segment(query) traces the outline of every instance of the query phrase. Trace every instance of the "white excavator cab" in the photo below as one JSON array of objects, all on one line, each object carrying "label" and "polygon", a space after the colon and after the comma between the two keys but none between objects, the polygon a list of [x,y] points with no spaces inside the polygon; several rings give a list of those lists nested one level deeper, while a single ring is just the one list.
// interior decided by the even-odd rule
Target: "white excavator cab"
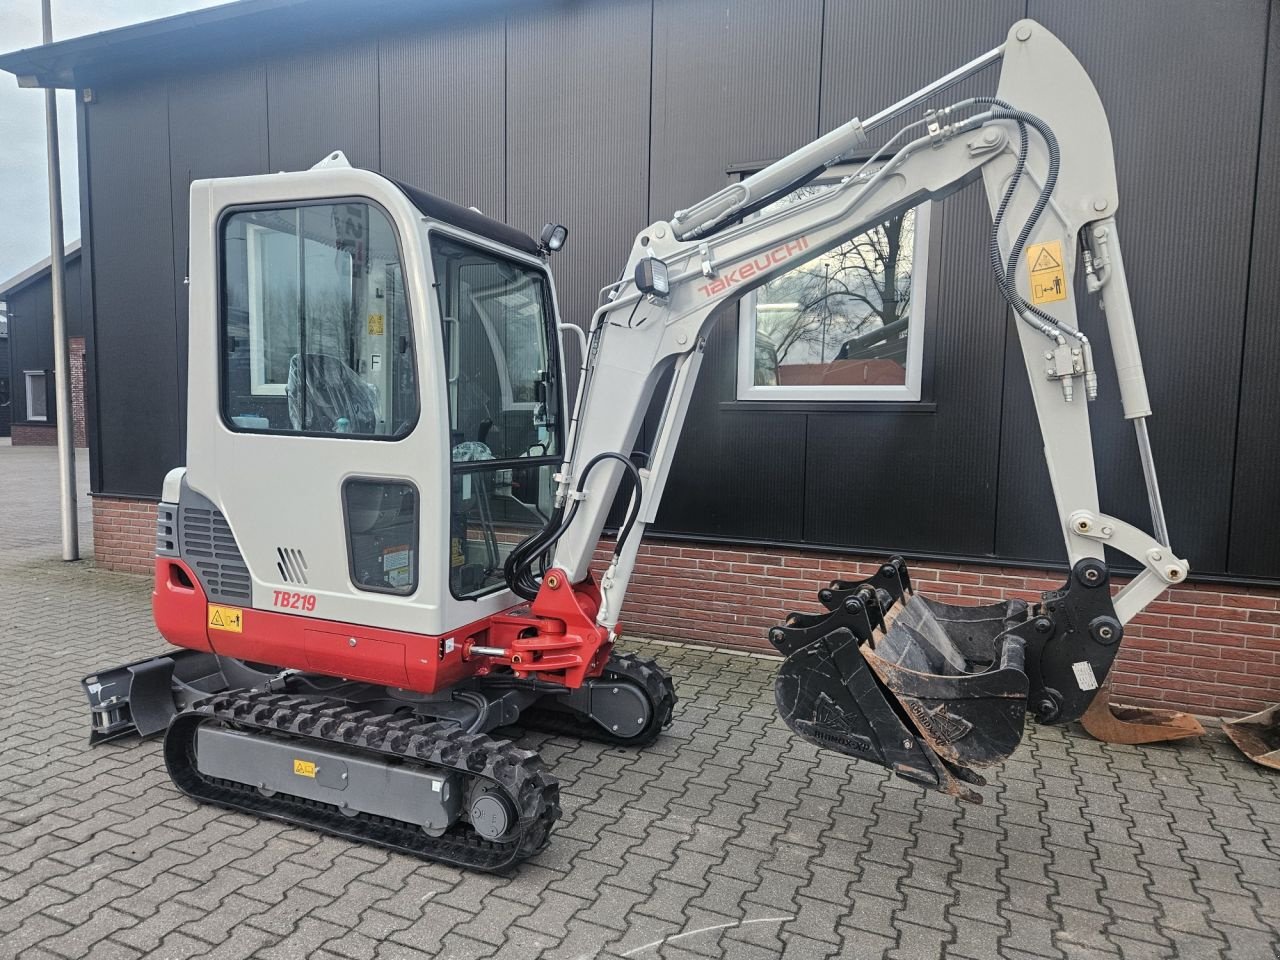
[{"label": "white excavator cab", "polygon": [[237,544],[244,569],[214,598],[370,627],[439,635],[512,605],[501,568],[511,545],[546,524],[562,449],[563,390],[557,349],[554,287],[537,241],[481,214],[349,165],[338,153],[306,172],[196,182],[192,188],[192,265],[187,462],[185,473],[171,478],[172,503],[198,495],[214,504]]}]

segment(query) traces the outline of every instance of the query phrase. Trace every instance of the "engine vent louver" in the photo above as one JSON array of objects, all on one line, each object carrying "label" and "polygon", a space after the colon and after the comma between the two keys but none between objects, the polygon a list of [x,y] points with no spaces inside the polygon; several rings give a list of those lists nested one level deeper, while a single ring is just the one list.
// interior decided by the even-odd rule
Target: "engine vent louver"
[{"label": "engine vent louver", "polygon": [[307,585],[307,565],[302,551],[295,548],[277,547],[277,553],[278,557],[277,566],[281,576],[286,583]]},{"label": "engine vent louver", "polygon": [[194,568],[210,600],[217,602],[226,601],[242,604],[250,603],[252,595],[251,580],[239,548],[224,516],[219,510],[184,504],[180,508],[180,521],[179,525],[182,557]]}]

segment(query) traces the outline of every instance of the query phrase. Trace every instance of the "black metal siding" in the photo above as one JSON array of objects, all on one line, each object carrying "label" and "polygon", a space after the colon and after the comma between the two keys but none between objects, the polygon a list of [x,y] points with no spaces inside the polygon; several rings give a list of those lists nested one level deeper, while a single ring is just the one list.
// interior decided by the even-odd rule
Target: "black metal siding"
[{"label": "black metal siding", "polygon": [[[1229,570],[1243,575],[1273,578],[1280,577],[1280,536],[1277,532],[1277,520],[1280,516],[1280,6],[1272,5],[1265,97],[1261,120],[1262,135],[1257,176],[1257,201],[1254,209],[1249,293],[1237,433],[1234,464],[1234,482],[1230,535]],[[1196,270],[1204,282],[1212,283],[1209,275]]]},{"label": "black metal siding", "polygon": [[568,225],[570,232],[566,248],[551,261],[563,316],[569,321],[586,326],[595,307],[599,288],[615,278],[637,233],[646,223],[648,164],[651,11],[649,3],[627,2],[615,4],[584,4],[558,15],[511,20],[507,28],[506,85],[506,221],[536,237],[543,224],[553,220]]},{"label": "black metal siding", "polygon": [[[1198,572],[1280,579],[1280,539],[1267,535],[1280,509],[1273,473],[1280,456],[1277,315],[1280,289],[1269,259],[1280,240],[1280,56],[1265,64],[1268,0],[1142,0],[1125,4],[1001,0],[977,6],[936,0],[801,0],[786,4],[716,0],[620,0],[569,5],[516,17],[433,24],[283,52],[263,43],[226,68],[98,90],[88,148],[103,465],[97,488],[110,493],[157,493],[165,468],[178,461],[185,345],[185,192],[192,177],[308,167],[332,150],[532,231],[554,218],[570,226],[569,248],[553,259],[565,320],[586,323],[600,287],[614,278],[637,229],[724,185],[730,165],[772,159],[856,114],[864,117],[1002,41],[1011,22],[1029,12],[1064,38],[1098,82],[1114,128],[1121,182],[1120,222],[1155,410],[1152,433],[1175,543]],[[927,298],[926,404],[913,410],[736,403],[736,314],[727,310],[712,336],[658,525],[663,532],[744,540],[1042,562],[1061,559],[1062,548],[1020,353],[985,259],[988,218],[980,187],[935,205]],[[1087,306],[1081,321],[1096,345],[1104,392],[1093,409],[1104,509],[1144,525],[1148,521],[1131,429],[1120,417],[1102,316]],[[991,69],[958,89],[956,96],[994,88]],[[1262,123],[1264,68],[1268,70],[1267,123]]]},{"label": "black metal siding", "polygon": [[337,149],[344,152],[352,165],[379,170],[380,152],[378,94],[378,42],[364,41],[353,44],[332,46],[324,45],[266,59],[266,89],[269,145],[268,156],[270,170],[299,170],[311,167]]},{"label": "black metal siding", "polygon": [[10,342],[7,336],[0,338],[0,377],[9,382],[9,389],[10,403],[0,403],[0,437],[10,437],[10,430],[13,406],[12,407],[13,382],[10,361]]},{"label": "black metal siding", "polygon": [[387,175],[502,220],[505,210],[505,24],[501,21],[455,26],[444,30],[424,29],[381,40],[379,51],[381,170]]},{"label": "black metal siding", "polygon": [[[164,82],[115,87],[101,92],[89,111],[90,159],[87,172],[93,207],[92,214],[94,355],[90,361],[97,366],[95,415],[101,490],[124,495],[157,495],[166,470],[182,463],[183,449],[178,438],[182,413],[178,400],[178,364],[168,98]],[[229,139],[240,134],[239,118],[227,116],[223,133]]]},{"label": "black metal siding", "polygon": [[[186,410],[188,330],[188,303],[186,283],[188,264],[190,183],[210,177],[251,175],[268,172],[266,79],[264,69],[259,63],[207,71],[189,72],[172,78],[168,86],[169,147],[174,278],[175,276],[176,370],[179,410]],[[185,416],[179,421],[180,449],[185,449],[186,425]],[[236,134],[228,137],[225,125],[227,117],[236,117]]]}]

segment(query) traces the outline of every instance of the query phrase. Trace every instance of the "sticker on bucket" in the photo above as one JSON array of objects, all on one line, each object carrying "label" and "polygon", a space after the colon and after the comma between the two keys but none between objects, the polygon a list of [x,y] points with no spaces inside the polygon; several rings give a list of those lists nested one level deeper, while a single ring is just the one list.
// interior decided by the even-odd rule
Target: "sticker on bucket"
[{"label": "sticker on bucket", "polygon": [[1084,690],[1093,690],[1098,688],[1098,683],[1092,665],[1087,661],[1073,663],[1073,669],[1079,689]]}]

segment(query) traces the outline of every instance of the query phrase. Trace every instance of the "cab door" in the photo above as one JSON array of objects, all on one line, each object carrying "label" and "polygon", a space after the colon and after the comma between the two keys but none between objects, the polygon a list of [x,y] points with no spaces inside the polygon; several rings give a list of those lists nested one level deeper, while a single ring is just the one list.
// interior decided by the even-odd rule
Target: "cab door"
[{"label": "cab door", "polygon": [[[199,357],[200,342],[192,336],[192,420],[189,428],[188,483],[221,510],[252,578],[252,607],[354,625],[431,634],[439,631],[438,596],[422,570],[423,538],[439,536],[430,520],[438,511],[442,465],[433,409],[424,409],[423,398],[436,396],[429,365],[422,360],[439,350],[430,328],[416,319],[428,313],[417,217],[382,177],[349,169],[210,182],[209,219],[218,270],[216,336],[202,341],[214,358]],[[197,424],[194,415],[205,402],[218,414]]]}]

